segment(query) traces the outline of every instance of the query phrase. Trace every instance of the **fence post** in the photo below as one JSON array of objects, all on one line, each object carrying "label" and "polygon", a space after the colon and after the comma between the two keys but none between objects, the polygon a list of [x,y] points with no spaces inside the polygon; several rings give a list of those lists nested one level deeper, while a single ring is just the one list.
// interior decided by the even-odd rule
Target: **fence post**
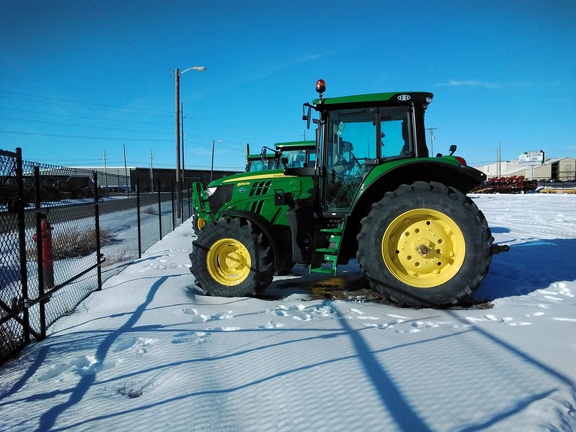
[{"label": "fence post", "polygon": [[41,199],[40,178],[40,173],[39,166],[35,164],[34,169],[34,176],[35,198],[35,208],[40,210],[41,206]]},{"label": "fence post", "polygon": [[172,230],[175,230],[176,226],[176,213],[174,201],[174,183],[171,183],[171,195],[172,215]]},{"label": "fence post", "polygon": [[36,215],[36,233],[33,238],[37,245],[38,281],[38,294],[39,303],[40,335],[41,339],[46,339],[46,325],[45,302],[48,301],[44,299],[46,292],[46,288],[50,289],[54,287],[54,266],[53,257],[52,234],[51,235],[52,228],[47,219],[47,214],[37,210]]},{"label": "fence post", "polygon": [[[34,239],[37,245],[37,264],[38,286],[38,297],[43,297],[45,293],[45,287],[46,281],[44,275],[44,265],[49,263],[44,263],[43,258],[46,239],[44,237],[44,233],[42,229],[42,219],[48,216],[41,213],[40,172],[38,164],[34,168],[35,203],[36,213],[36,232]],[[46,339],[46,324],[45,303],[40,301],[39,308],[40,334],[42,339]]]},{"label": "fence post", "polygon": [[161,197],[160,186],[160,182],[158,182],[158,189],[157,193],[158,197],[158,204],[159,224],[159,240],[162,240],[163,236],[162,227],[162,206]]},{"label": "fence post", "polygon": [[101,261],[102,257],[101,250],[100,225],[99,214],[99,195],[98,176],[97,171],[93,171],[94,193],[94,198],[95,202],[94,206],[95,226],[96,246],[97,272],[97,287],[96,291],[100,291],[102,288],[102,282]]},{"label": "fence post", "polygon": [[[19,146],[16,150],[16,169],[17,195],[16,205],[18,216],[19,248],[20,260],[20,275],[22,290],[22,302],[25,303],[29,301],[28,296],[26,254],[25,231],[25,216],[24,211],[25,207],[23,177],[22,150]],[[24,303],[23,312],[24,339],[26,344],[30,343],[30,335],[31,331],[30,326],[30,320],[28,307]]]},{"label": "fence post", "polygon": [[138,177],[137,182],[136,200],[137,214],[137,226],[138,248],[138,258],[141,258],[142,254],[142,244],[141,227],[141,223],[140,200],[140,180]]}]

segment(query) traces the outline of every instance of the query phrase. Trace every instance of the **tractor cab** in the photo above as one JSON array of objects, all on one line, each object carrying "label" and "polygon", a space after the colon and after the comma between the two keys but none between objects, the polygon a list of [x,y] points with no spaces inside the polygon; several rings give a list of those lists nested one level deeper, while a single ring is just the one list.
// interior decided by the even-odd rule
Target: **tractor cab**
[{"label": "tractor cab", "polygon": [[303,104],[309,108],[303,117],[310,122],[311,108],[319,113],[320,120],[314,120],[317,125],[318,165],[315,173],[318,177],[318,194],[325,214],[337,216],[348,213],[365,179],[374,168],[395,161],[400,164],[404,160],[429,157],[425,139],[424,111],[432,100],[433,94],[424,92],[384,93],[331,98],[323,98],[325,83],[320,79],[316,87],[321,97],[311,104]]},{"label": "tractor cab", "polygon": [[258,172],[271,170],[278,169],[280,163],[280,153],[276,152],[268,154],[264,151],[256,154],[250,153],[250,148],[249,144],[246,144],[245,151],[246,163],[246,167],[245,172]]},{"label": "tractor cab", "polygon": [[277,169],[278,163],[278,159],[275,154],[268,154],[264,157],[260,154],[249,154],[246,159],[246,172],[258,172],[270,170]]},{"label": "tractor cab", "polygon": [[304,168],[315,165],[316,159],[316,145],[315,141],[294,141],[292,142],[281,142],[275,144],[275,149],[281,152],[281,158],[283,167],[294,168]]},{"label": "tractor cab", "polygon": [[[302,168],[315,165],[316,157],[316,143],[313,141],[293,141],[291,142],[280,142],[275,144],[273,149],[265,146],[262,149],[260,156],[262,160],[274,158],[278,163],[271,169],[288,168]],[[268,154],[267,150],[273,152]]]}]

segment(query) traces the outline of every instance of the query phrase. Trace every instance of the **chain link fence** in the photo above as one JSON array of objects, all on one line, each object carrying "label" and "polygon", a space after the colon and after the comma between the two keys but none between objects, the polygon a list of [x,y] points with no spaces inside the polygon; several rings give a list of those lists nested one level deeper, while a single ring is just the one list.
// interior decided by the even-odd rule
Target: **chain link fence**
[{"label": "chain link fence", "polygon": [[[181,214],[176,215],[175,191],[141,194],[138,182],[134,191],[125,188],[114,193],[99,186],[98,172],[23,161],[20,149],[15,152],[0,150],[0,364],[32,340],[39,340],[46,337],[46,329],[60,317],[73,311],[80,302],[95,290],[101,289],[103,282],[140,257],[144,251],[174,229],[179,220],[186,220],[192,215],[188,191],[182,191]],[[123,179],[125,185],[130,184],[128,179]]]},{"label": "chain link fence", "polygon": [[11,312],[18,308],[17,300],[27,292],[26,277],[26,272],[22,270],[21,253],[24,246],[23,236],[24,230],[23,212],[16,213],[18,197],[23,195],[22,181],[21,176],[22,169],[20,152],[14,153],[0,150],[0,204],[11,213],[2,213],[0,220],[0,340],[2,345],[0,349],[0,361],[4,360],[7,355],[19,349],[31,339],[29,333],[23,330],[29,326],[29,317],[27,312],[15,315]]}]

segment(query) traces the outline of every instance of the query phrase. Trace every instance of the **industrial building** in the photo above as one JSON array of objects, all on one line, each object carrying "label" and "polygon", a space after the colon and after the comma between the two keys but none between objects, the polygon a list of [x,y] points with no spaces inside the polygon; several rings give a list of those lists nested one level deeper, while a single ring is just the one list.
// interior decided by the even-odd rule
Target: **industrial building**
[{"label": "industrial building", "polygon": [[[98,176],[98,184],[100,188],[112,192],[126,192],[126,185],[129,185],[129,191],[135,191],[139,188],[141,192],[170,192],[175,187],[176,179],[176,169],[128,167],[72,167],[68,170],[78,170],[78,175],[85,174],[91,172],[96,172]],[[216,179],[238,173],[240,171],[233,171],[184,169],[181,173],[181,181],[183,189],[189,189],[193,182],[209,183],[212,179]]]},{"label": "industrial building", "polygon": [[523,176],[527,179],[543,181],[574,181],[576,178],[576,159],[568,157],[554,159],[544,159],[543,163],[535,164],[521,164],[520,160],[502,161],[475,167],[486,174],[488,178],[518,176]]}]

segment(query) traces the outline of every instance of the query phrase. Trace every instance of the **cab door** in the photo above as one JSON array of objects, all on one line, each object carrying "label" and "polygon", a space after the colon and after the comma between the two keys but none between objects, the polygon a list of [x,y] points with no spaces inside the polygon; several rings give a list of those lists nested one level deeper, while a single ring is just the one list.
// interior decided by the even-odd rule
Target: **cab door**
[{"label": "cab door", "polygon": [[368,159],[378,158],[379,126],[379,110],[371,107],[329,111],[326,121],[324,147],[322,153],[326,176],[323,180],[322,199],[324,212],[328,215],[339,216],[349,212],[354,197],[360,188],[367,166],[363,163]]}]

